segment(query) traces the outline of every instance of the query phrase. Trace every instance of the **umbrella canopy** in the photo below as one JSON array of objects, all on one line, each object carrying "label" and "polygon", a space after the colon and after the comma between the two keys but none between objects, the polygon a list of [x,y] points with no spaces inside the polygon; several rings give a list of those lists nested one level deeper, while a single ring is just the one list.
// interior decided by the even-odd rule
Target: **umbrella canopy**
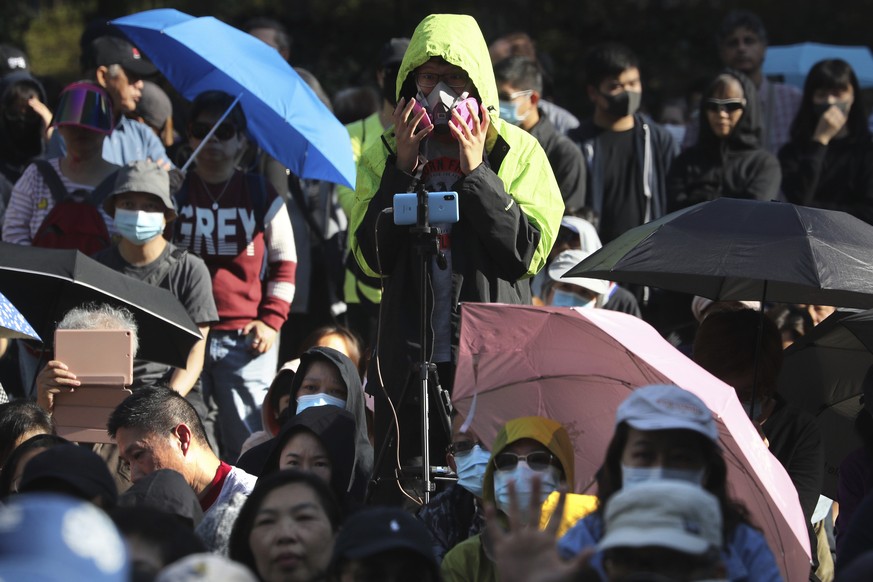
[{"label": "umbrella canopy", "polygon": [[787,203],[720,198],[669,214],[659,219],[629,230],[568,271],[564,277],[588,277],[649,286],[698,295],[715,300],[756,300],[863,308],[873,308],[873,227],[846,213],[799,206]]},{"label": "umbrella canopy", "polygon": [[575,447],[576,492],[582,491],[594,478],[605,457],[606,448],[613,435],[615,412],[619,404],[637,387],[654,383],[675,384],[699,396],[713,412],[719,431],[719,440],[728,469],[728,488],[732,497],[742,502],[765,535],[786,580],[799,580],[808,578],[809,545],[807,531],[795,488],[781,464],[771,455],[745,413],[732,388],[718,380],[672,347],[649,324],[627,314],[596,309],[546,308],[472,303],[463,304],[457,369],[452,399],[460,414],[469,420],[483,442],[490,446],[501,426],[510,419],[537,414],[561,422],[568,431]]},{"label": "umbrella canopy", "polygon": [[0,338],[9,339],[33,339],[41,341],[40,337],[16,307],[0,292]]},{"label": "umbrella canopy", "polygon": [[873,310],[860,313],[836,312],[786,349],[779,379],[779,392],[788,402],[817,417],[825,447],[825,477],[822,494],[836,500],[839,467],[846,455],[862,444],[854,432],[854,419],[862,407],[861,399],[865,385],[873,381],[873,354]]},{"label": "umbrella canopy", "polygon": [[0,243],[0,291],[10,299],[33,326],[42,338],[51,338],[57,323],[71,309],[89,302],[106,303],[129,309],[136,319],[140,346],[138,358],[184,369],[191,348],[201,337],[198,329],[176,297],[167,290],[144,283],[104,266],[76,250],[58,250],[4,243]]},{"label": "umbrella canopy", "polygon": [[771,76],[780,75],[786,83],[802,88],[809,70],[818,62],[825,59],[841,59],[847,62],[854,71],[862,88],[873,87],[873,57],[869,48],[865,46],[844,46],[813,43],[808,42],[792,45],[768,47],[762,70],[765,75]]},{"label": "umbrella canopy", "polygon": [[176,89],[190,101],[206,90],[220,90],[240,99],[247,120],[249,133],[264,150],[300,177],[325,180],[354,188],[356,171],[348,134],[343,126],[277,51],[256,38],[212,17],[197,18],[173,9],[155,9],[123,17],[111,22],[148,56]]}]

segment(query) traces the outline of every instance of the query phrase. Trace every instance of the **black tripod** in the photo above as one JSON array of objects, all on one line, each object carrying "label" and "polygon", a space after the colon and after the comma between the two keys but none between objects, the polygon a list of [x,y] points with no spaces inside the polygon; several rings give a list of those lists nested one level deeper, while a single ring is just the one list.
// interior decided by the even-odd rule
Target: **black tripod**
[{"label": "black tripod", "polygon": [[[428,315],[427,300],[428,278],[431,259],[436,259],[437,266],[441,269],[447,269],[447,260],[440,247],[440,230],[430,225],[428,199],[428,192],[422,187],[417,193],[417,218],[416,225],[409,228],[414,240],[413,245],[419,258],[420,295],[419,300],[420,348],[416,379],[419,390],[421,423],[422,455],[421,476],[422,480],[423,502],[427,503],[436,487],[432,475],[435,468],[431,467],[429,446],[430,430],[430,388],[432,388],[438,406],[441,423],[446,435],[451,435],[451,426],[450,415],[451,405],[448,392],[442,389],[436,375],[436,364],[429,361],[428,338]],[[396,431],[396,417],[392,417],[390,426],[380,446],[374,468],[374,475],[378,475],[386,453]],[[397,407],[406,400],[408,385],[403,388]],[[400,479],[402,474],[396,474],[396,479]],[[408,471],[403,467],[402,472]]]}]

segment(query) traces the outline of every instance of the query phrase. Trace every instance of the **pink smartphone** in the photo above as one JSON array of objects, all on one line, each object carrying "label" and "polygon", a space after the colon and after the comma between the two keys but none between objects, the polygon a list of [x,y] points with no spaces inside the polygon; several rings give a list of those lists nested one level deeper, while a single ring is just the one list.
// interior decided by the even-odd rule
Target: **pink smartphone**
[{"label": "pink smartphone", "polygon": [[[418,129],[425,129],[433,125],[432,121],[426,110],[424,116],[419,123]],[[413,98],[413,107],[411,115],[413,118],[419,114],[419,112],[423,111],[424,109],[418,101],[418,100]]]},{"label": "pink smartphone", "polygon": [[53,413],[58,435],[73,441],[84,442],[112,442],[106,431],[106,423],[111,413],[132,392],[125,388],[132,383],[133,341],[131,332],[124,330],[56,330],[55,335],[55,359],[65,363],[82,384],[72,392],[63,392],[55,396]]},{"label": "pink smartphone", "polygon": [[[455,107],[462,119],[471,130],[473,127],[473,120],[469,109],[468,104],[472,105],[475,112],[479,115],[479,105],[475,98],[469,97],[457,103]],[[456,127],[458,127],[454,120],[454,118],[450,118],[449,123]]]}]

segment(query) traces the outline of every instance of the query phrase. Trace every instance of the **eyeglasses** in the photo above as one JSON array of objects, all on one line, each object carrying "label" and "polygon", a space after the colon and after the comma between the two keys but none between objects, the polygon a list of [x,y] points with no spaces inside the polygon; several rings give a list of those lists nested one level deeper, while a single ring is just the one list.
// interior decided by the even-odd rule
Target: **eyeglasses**
[{"label": "eyeglasses", "polygon": [[518,98],[523,97],[530,96],[533,92],[533,90],[522,90],[507,94],[499,94],[497,99],[504,101],[513,101]]},{"label": "eyeglasses", "polygon": [[745,99],[719,99],[711,98],[706,100],[705,107],[708,111],[715,112],[719,112],[724,111],[728,113],[732,113],[744,109],[745,105]]},{"label": "eyeglasses", "polygon": [[415,77],[417,83],[420,87],[427,88],[434,88],[442,79],[450,88],[457,89],[464,88],[467,84],[469,80],[469,76],[467,73],[458,71],[441,75],[436,73],[422,72],[417,73]]},{"label": "eyeglasses", "polygon": [[447,448],[448,453],[455,455],[462,455],[471,451],[477,445],[481,445],[480,441],[460,441],[449,444]]},{"label": "eyeglasses", "polygon": [[544,471],[550,466],[554,466],[560,468],[560,464],[556,457],[548,452],[540,451],[536,451],[525,455],[518,455],[514,453],[506,452],[498,454],[494,459],[494,465],[497,470],[512,470],[517,466],[518,462],[524,460],[530,468],[535,471]]},{"label": "eyeglasses", "polygon": [[[236,136],[237,132],[236,128],[231,123],[222,123],[216,130],[213,135],[220,141],[227,141]],[[193,122],[190,127],[190,132],[191,136],[197,139],[204,139],[212,128],[212,124],[201,122]]]}]

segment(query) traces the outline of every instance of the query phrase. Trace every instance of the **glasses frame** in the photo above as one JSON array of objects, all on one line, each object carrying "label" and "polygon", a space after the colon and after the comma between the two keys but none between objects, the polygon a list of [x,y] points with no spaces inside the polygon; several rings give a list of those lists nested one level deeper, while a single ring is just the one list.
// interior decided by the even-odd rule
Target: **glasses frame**
[{"label": "glasses frame", "polygon": [[[224,122],[217,127],[213,137],[223,142],[228,141],[238,135],[238,129],[231,123]],[[205,138],[208,134],[212,127],[212,124],[205,122],[192,122],[189,131],[191,136],[196,139],[201,140]],[[228,134],[228,127],[232,133]],[[205,131],[200,130],[205,127]]]},{"label": "glasses frame", "polygon": [[[494,456],[493,462],[495,470],[502,471],[507,471],[515,469],[520,461],[524,460],[531,470],[538,471],[542,471],[546,469],[550,466],[561,468],[560,463],[555,455],[551,453],[543,451],[534,451],[525,455],[520,455],[510,452],[503,452]],[[548,460],[539,468],[535,467],[530,461],[530,457],[541,455],[547,456]],[[510,456],[514,457],[515,459],[511,466],[501,467],[498,461],[502,457],[506,458]],[[541,464],[538,462],[533,462],[537,465]]]},{"label": "glasses frame", "polygon": [[[454,456],[467,454],[472,451],[475,446],[480,446],[483,444],[477,440],[475,441],[461,441],[458,443],[450,443],[446,449],[448,453],[454,455]],[[458,444],[463,444],[463,448],[458,448]],[[469,447],[466,445],[469,444]]]},{"label": "glasses frame", "polygon": [[[453,89],[461,89],[466,87],[470,80],[469,74],[465,72],[461,73],[454,72],[452,73],[440,74],[428,72],[419,72],[415,74],[415,80],[418,85],[423,88],[433,88],[445,79],[446,85]],[[464,83],[457,85],[453,85],[448,82],[448,77],[459,75],[464,74]],[[431,75],[436,77],[436,82],[430,84],[422,83],[419,78],[423,75]]]},{"label": "glasses frame", "polygon": [[707,98],[704,103],[705,108],[709,111],[719,113],[723,111],[730,113],[743,110],[745,109],[747,103],[745,98],[739,99],[738,98],[726,99]]}]

